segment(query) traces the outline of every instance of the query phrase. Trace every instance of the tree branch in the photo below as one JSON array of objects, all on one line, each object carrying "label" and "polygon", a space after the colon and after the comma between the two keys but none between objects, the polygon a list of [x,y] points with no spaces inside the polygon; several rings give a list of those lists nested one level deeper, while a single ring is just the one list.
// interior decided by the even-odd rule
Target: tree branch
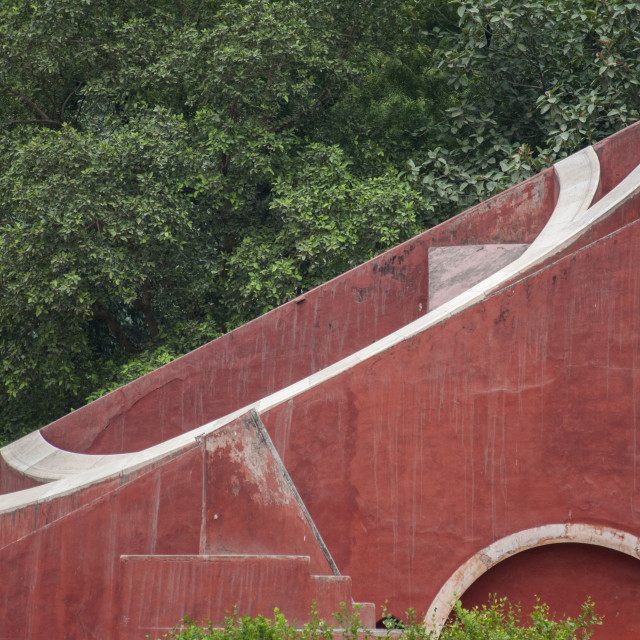
[{"label": "tree branch", "polygon": [[128,338],[124,330],[116,318],[101,301],[97,300],[94,304],[94,319],[106,322],[106,323],[112,332],[118,344],[123,347],[127,353],[134,353],[138,351],[138,349],[134,343]]},{"label": "tree branch", "polygon": [[3,129],[19,125],[40,125],[48,127],[54,129],[58,129],[61,127],[53,121],[51,122],[35,119],[30,120],[24,119],[26,120],[11,120],[0,124],[0,129]]},{"label": "tree branch", "polygon": [[[302,116],[303,117],[312,112],[323,100],[328,95],[330,95],[333,83],[330,81],[322,90],[318,96],[311,105],[300,113],[289,117],[275,129],[278,134],[294,123]],[[355,16],[350,28],[342,35],[346,42],[341,53],[341,58],[346,59],[352,47],[356,30],[359,24],[360,17],[367,6],[371,4],[371,0],[367,0],[361,4],[359,13]]]},{"label": "tree branch", "polygon": [[197,23],[199,19],[199,15],[206,1],[207,0],[201,0],[201,1],[194,15],[193,22],[193,23]]},{"label": "tree branch", "polygon": [[159,331],[157,321],[153,312],[151,301],[151,295],[148,281],[145,281],[142,286],[142,297],[134,302],[134,306],[143,313],[148,326],[151,337],[154,338],[158,335]]},{"label": "tree branch", "polygon": [[187,14],[187,9],[183,2],[180,1],[182,0],[175,0],[175,3],[177,7],[180,12],[182,19],[185,19]]},{"label": "tree branch", "polygon": [[37,105],[27,96],[12,88],[4,82],[0,80],[0,88],[4,88],[8,94],[22,102],[39,116],[41,119],[36,121],[37,123],[54,128],[59,128],[62,126],[62,122],[51,118]]},{"label": "tree branch", "polygon": [[65,99],[61,107],[60,112],[60,117],[63,122],[64,120],[64,116],[66,108],[69,101],[75,94],[82,84],[81,82],[76,82],[76,85],[72,91],[68,95]]},{"label": "tree branch", "polygon": [[55,102],[49,93],[46,89],[41,83],[39,86],[40,89],[48,100],[51,107],[55,110],[56,106]]},{"label": "tree branch", "polygon": [[331,82],[329,85],[325,86],[318,96],[310,106],[302,111],[301,114],[298,114],[289,117],[276,128],[276,133],[279,133],[298,120],[301,115],[303,116],[313,111],[321,102],[325,97],[327,95],[331,93]]}]

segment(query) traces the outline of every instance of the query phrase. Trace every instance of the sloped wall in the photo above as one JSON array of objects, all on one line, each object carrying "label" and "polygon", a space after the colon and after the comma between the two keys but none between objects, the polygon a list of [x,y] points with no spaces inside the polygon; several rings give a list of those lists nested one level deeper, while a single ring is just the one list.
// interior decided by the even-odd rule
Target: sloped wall
[{"label": "sloped wall", "polygon": [[[441,586],[464,561],[488,544],[508,534],[549,523],[576,521],[615,527],[638,534],[640,530],[637,435],[640,388],[640,222],[636,222],[521,281],[447,321],[407,341],[262,416],[293,479],[343,573],[353,577],[355,598],[381,603],[388,598],[393,612],[410,606],[425,611]],[[556,594],[561,602],[568,589]]]},{"label": "sloped wall", "polygon": [[41,433],[58,448],[85,453],[116,453],[140,450],[227,414],[313,373],[375,341],[426,313],[428,305],[428,247],[461,244],[531,242],[549,217],[557,197],[553,171],[550,169],[430,230],[220,338],[45,427]]}]

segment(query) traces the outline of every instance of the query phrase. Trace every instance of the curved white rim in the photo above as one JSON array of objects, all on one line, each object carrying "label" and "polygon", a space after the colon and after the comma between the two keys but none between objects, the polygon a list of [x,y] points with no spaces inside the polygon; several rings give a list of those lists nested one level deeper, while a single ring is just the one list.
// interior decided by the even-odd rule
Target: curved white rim
[{"label": "curved white rim", "polygon": [[640,560],[640,538],[630,533],[609,527],[572,523],[566,524],[550,524],[521,531],[510,535],[495,542],[474,554],[470,559],[456,570],[439,591],[430,606],[424,620],[427,628],[439,633],[447,619],[455,603],[474,582],[490,569],[502,561],[524,551],[546,545],[562,543],[578,543],[594,545],[618,551]]}]

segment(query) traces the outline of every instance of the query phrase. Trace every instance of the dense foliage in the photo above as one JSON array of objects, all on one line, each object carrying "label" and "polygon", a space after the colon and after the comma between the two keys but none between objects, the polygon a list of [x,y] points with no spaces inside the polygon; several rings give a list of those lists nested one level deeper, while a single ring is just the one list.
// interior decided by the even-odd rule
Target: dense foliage
[{"label": "dense foliage", "polygon": [[[457,602],[446,624],[438,636],[413,610],[407,612],[406,622],[399,622],[390,616],[384,620],[387,631],[382,637],[406,640],[462,640],[586,640],[591,637],[596,627],[602,624],[601,620],[594,612],[593,602],[587,601],[575,618],[555,618],[546,604],[538,603],[529,615],[528,620],[524,620],[519,606],[510,603],[505,599],[492,598],[488,605],[467,609]],[[346,608],[335,615],[339,626],[335,628],[314,614],[311,621],[301,629],[293,627],[277,609],[274,613],[273,620],[259,616],[255,618],[234,615],[227,618],[223,628],[214,628],[211,624],[201,626],[186,619],[184,624],[178,626],[168,637],[172,640],[332,640],[338,636],[347,640],[367,640],[372,638],[371,632],[361,626],[357,610],[351,613]]]},{"label": "dense foliage", "polygon": [[128,0],[119,4],[105,0],[0,0],[0,443],[44,423],[214,337],[383,250],[638,118],[640,103],[637,74],[640,51],[640,3],[615,0],[453,0]]}]

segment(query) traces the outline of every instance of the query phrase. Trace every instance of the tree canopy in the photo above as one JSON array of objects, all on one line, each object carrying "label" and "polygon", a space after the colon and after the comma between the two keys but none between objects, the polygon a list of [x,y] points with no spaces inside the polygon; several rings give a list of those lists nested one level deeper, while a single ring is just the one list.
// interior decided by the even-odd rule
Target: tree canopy
[{"label": "tree canopy", "polygon": [[20,435],[177,356],[328,279],[638,118],[640,105],[637,75],[640,46],[640,3],[615,0],[456,1],[384,0],[130,0],[119,4],[104,0],[0,0],[0,364],[0,441]]}]

